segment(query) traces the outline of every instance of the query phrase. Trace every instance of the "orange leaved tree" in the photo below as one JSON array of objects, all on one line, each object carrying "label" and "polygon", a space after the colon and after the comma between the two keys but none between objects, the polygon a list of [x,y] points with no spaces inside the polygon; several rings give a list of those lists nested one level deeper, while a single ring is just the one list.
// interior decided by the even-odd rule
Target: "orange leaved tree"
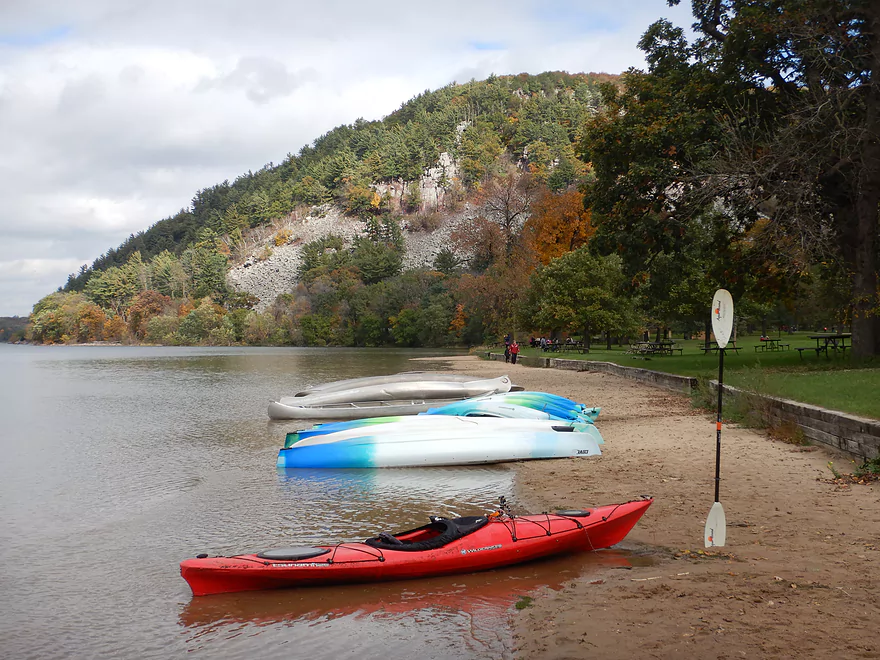
[{"label": "orange leaved tree", "polygon": [[524,237],[542,264],[546,265],[553,259],[572,251],[586,244],[595,232],[595,228],[591,224],[591,211],[584,208],[584,194],[574,189],[558,194],[545,190],[532,205],[532,212],[524,227]]}]

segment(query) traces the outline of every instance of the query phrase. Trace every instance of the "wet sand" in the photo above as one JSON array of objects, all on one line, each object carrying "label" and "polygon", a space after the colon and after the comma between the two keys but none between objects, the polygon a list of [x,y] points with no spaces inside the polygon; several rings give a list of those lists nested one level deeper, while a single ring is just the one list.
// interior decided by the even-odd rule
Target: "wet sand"
[{"label": "wet sand", "polygon": [[720,497],[727,517],[727,545],[707,552],[703,542],[704,522],[714,499],[715,431],[714,416],[693,410],[685,396],[610,375],[524,367],[467,356],[447,360],[448,369],[489,378],[506,373],[526,389],[552,392],[603,409],[596,423],[606,441],[601,458],[522,462],[517,465],[519,500],[513,510],[549,510],[612,503],[650,494],[656,500],[623,544],[638,555],[632,569],[610,568],[600,575],[568,582],[562,590],[541,592],[530,607],[513,612],[517,658],[880,658],[877,628],[880,623],[880,484],[844,486],[833,482],[829,461],[842,473],[856,467],[848,458],[824,448],[799,447],[769,438],[764,432],[724,425]]}]

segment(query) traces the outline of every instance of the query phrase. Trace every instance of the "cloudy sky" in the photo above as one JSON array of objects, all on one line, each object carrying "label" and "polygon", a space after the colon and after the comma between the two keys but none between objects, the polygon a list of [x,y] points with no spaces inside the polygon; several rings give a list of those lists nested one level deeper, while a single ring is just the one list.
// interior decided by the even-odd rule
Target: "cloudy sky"
[{"label": "cloudy sky", "polygon": [[336,0],[1,0],[0,5],[0,316],[27,315],[36,301],[64,284],[69,275],[131,235],[188,206],[196,191],[280,160],[335,126],[363,118],[379,119],[422,91],[489,75],[553,70],[618,73],[645,63],[635,44],[648,25],[663,16],[684,27],[690,24],[689,6],[669,8],[664,0],[446,0],[442,3]]}]

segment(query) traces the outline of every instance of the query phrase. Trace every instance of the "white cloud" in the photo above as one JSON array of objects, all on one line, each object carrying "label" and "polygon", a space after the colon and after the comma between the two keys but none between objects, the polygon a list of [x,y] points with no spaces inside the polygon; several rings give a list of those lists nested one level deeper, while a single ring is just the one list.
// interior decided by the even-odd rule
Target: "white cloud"
[{"label": "white cloud", "polygon": [[478,3],[454,0],[438,5],[404,2],[367,3],[350,1],[215,0],[208,2],[97,0],[33,0],[0,5],[0,199],[0,315],[27,314],[35,301],[66,282],[66,276],[138,231],[188,206],[196,191],[282,159],[337,125],[384,116],[421,91],[488,75],[552,70],[620,72],[643,61],[635,43],[646,27],[659,17],[673,15],[679,25],[690,23],[686,7],[668,8],[664,0],[623,0],[613,3],[565,1],[489,0]]},{"label": "white cloud", "polygon": [[[68,274],[77,271],[81,264],[76,259],[61,258],[57,259],[20,259],[8,261],[0,261],[0,316],[27,316],[38,298],[50,293],[66,282]],[[35,292],[39,292],[35,298]]]}]

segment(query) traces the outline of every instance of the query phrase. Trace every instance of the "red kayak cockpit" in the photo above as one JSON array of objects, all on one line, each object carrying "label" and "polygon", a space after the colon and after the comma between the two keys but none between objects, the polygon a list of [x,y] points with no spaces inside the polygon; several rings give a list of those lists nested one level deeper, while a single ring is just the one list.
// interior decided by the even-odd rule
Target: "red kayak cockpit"
[{"label": "red kayak cockpit", "polygon": [[487,524],[489,519],[485,516],[473,516],[450,519],[431,516],[430,524],[411,530],[395,534],[381,533],[376,537],[369,538],[364,542],[369,546],[384,550],[411,551],[421,551],[437,549],[455,540],[474,532]]}]

